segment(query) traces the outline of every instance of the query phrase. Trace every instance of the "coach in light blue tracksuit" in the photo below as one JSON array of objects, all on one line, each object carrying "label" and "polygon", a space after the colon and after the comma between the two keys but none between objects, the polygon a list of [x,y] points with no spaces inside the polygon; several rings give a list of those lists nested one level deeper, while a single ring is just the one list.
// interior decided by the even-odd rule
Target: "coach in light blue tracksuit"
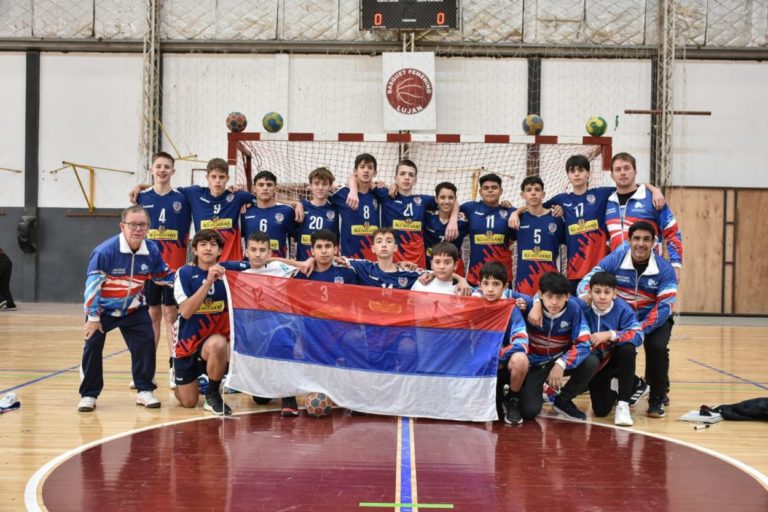
[{"label": "coach in light blue tracksuit", "polygon": [[669,380],[669,341],[673,324],[672,313],[677,291],[677,283],[674,269],[671,264],[653,252],[656,234],[655,228],[649,222],[641,221],[632,225],[629,229],[629,248],[623,247],[606,257],[580,282],[578,290],[580,296],[584,296],[594,273],[604,271],[616,275],[618,296],[628,303],[635,312],[641,324],[645,339],[646,368],[645,377],[650,387],[649,407],[646,415],[652,417],[663,417],[665,413],[663,403]]},{"label": "coach in light blue tracksuit", "polygon": [[172,285],[176,274],[164,262],[156,244],[146,244],[145,237],[149,228],[149,216],[142,206],[132,206],[122,211],[121,233],[107,240],[95,248],[89,261],[85,291],[85,311],[87,318],[84,326],[85,342],[82,359],[79,412],[89,412],[95,409],[97,399],[103,388],[103,369],[102,356],[107,332],[119,327],[131,354],[133,379],[138,391],[136,403],[149,408],[159,407],[160,403],[152,392],[156,387],[152,381],[155,371],[155,355],[154,332],[143,294],[145,281],[151,280],[161,285]]}]

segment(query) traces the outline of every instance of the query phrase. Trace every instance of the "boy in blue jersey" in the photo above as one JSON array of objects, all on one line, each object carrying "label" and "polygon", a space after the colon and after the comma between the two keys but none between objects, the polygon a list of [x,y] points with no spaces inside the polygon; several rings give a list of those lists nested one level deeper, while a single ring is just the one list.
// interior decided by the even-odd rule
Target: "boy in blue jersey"
[{"label": "boy in blue jersey", "polygon": [[107,240],[95,248],[89,260],[84,296],[86,319],[84,326],[85,342],[82,355],[79,412],[92,412],[95,408],[97,399],[104,386],[102,355],[107,332],[119,327],[131,354],[132,374],[137,390],[136,404],[151,408],[160,407],[160,402],[152,393],[156,387],[152,380],[155,372],[156,356],[153,327],[146,306],[143,293],[145,282],[150,279],[161,285],[171,286],[176,275],[163,260],[157,245],[146,243],[145,237],[149,227],[149,216],[141,206],[132,206],[122,211],[120,227],[122,233]]},{"label": "boy in blue jersey", "polygon": [[562,219],[552,215],[551,211],[542,205],[544,194],[544,184],[539,176],[527,176],[521,184],[521,196],[525,202],[526,210],[520,217],[520,226],[514,234],[517,241],[516,248],[517,260],[515,282],[515,288],[518,292],[533,296],[539,288],[538,284],[541,276],[548,272],[557,272],[560,255],[560,246],[565,243],[564,226]]},{"label": "boy in blue jersey", "polygon": [[[643,343],[644,335],[640,325],[632,309],[622,300],[616,297],[616,276],[606,272],[597,272],[590,277],[589,302],[581,301],[582,310],[591,330],[590,342],[594,353],[600,358],[600,368],[589,384],[589,388],[593,412],[598,417],[607,417],[616,402],[615,421],[616,426],[632,426],[633,422],[630,412],[629,401],[633,391],[635,369],[636,349]],[[611,390],[611,382],[614,377],[618,379],[618,392]]]},{"label": "boy in blue jersey", "polygon": [[[520,411],[519,394],[529,367],[527,355],[528,349],[528,337],[524,320],[519,308],[517,306],[513,311],[500,351],[496,393],[496,400],[498,416],[504,419],[505,423],[513,425],[520,425],[523,421]],[[479,273],[480,279],[479,289],[475,291],[474,296],[481,296],[490,303],[502,299],[514,299],[513,292],[508,287],[508,275],[504,266],[498,262],[489,262],[484,264]],[[506,384],[510,387],[508,393],[504,397],[504,388]]]},{"label": "boy in blue jersey", "polygon": [[256,199],[239,218],[244,239],[248,240],[251,233],[259,231],[269,234],[271,252],[273,256],[284,258],[288,257],[289,240],[296,228],[294,208],[286,204],[277,204],[276,197],[277,178],[271,171],[261,171],[254,177],[254,191]]},{"label": "boy in blue jersey", "polygon": [[479,271],[487,261],[497,261],[503,264],[507,271],[507,275],[512,275],[512,254],[510,248],[512,240],[508,226],[509,216],[515,209],[500,207],[500,199],[502,192],[502,179],[497,175],[492,173],[479,177],[479,186],[481,201],[470,201],[461,205],[460,210],[468,220],[470,241],[470,257],[467,275],[467,281],[475,287],[479,282]]},{"label": "boy in blue jersey", "polygon": [[585,296],[592,274],[599,272],[608,272],[616,275],[618,296],[628,303],[635,312],[641,324],[645,338],[643,343],[646,358],[645,379],[650,387],[649,407],[646,414],[651,417],[660,418],[665,416],[664,404],[669,387],[669,342],[674,322],[672,316],[677,290],[675,268],[668,262],[654,253],[656,234],[654,226],[644,220],[633,224],[629,229],[629,248],[621,247],[602,260],[582,281],[579,286],[579,294]]},{"label": "boy in blue jersey", "polygon": [[372,251],[373,235],[380,225],[379,210],[379,203],[372,191],[374,178],[377,172],[377,161],[373,156],[367,153],[362,153],[355,158],[353,175],[356,180],[358,191],[358,204],[348,200],[350,190],[346,186],[330,196],[330,201],[338,210],[340,218],[340,247],[341,255],[350,258],[374,261],[375,257]]},{"label": "boy in blue jersey", "polygon": [[337,210],[329,201],[329,196],[335,179],[330,170],[325,167],[320,167],[310,172],[309,177],[310,190],[311,196],[309,200],[305,199],[300,200],[305,212],[304,220],[298,224],[296,237],[297,247],[296,260],[303,261],[309,258],[312,251],[312,244],[311,235],[318,230],[327,229],[338,236],[339,230],[339,218]]},{"label": "boy in blue jersey", "polygon": [[449,182],[441,182],[435,188],[435,200],[437,208],[431,211],[427,211],[424,220],[424,241],[426,248],[426,264],[431,269],[431,248],[437,244],[444,241],[452,243],[458,249],[458,255],[456,273],[463,276],[466,274],[464,262],[462,258],[462,246],[469,229],[469,225],[464,213],[459,212],[457,222],[458,235],[451,239],[447,232],[448,224],[455,208],[457,189],[455,185]]},{"label": "boy in blue jersey", "polygon": [[338,238],[334,232],[326,229],[320,229],[310,235],[312,251],[311,255],[314,261],[314,270],[308,275],[302,272],[295,275],[296,279],[301,279],[334,283],[341,284],[358,284],[357,275],[352,269],[334,265],[334,260],[338,255]]},{"label": "boy in blue jersey", "polygon": [[[152,159],[153,187],[140,193],[136,202],[145,208],[150,218],[150,229],[146,238],[157,244],[165,261],[172,270],[176,271],[186,263],[187,248],[191,218],[191,210],[186,196],[171,187],[171,178],[175,172],[173,156],[165,152],[157,152]],[[172,390],[176,386],[173,371],[172,358],[173,336],[172,327],[178,316],[178,309],[171,286],[156,286],[151,280],[145,284],[145,295],[155,335],[155,345],[157,349],[161,332],[161,319],[165,320],[169,353],[169,385]]]},{"label": "boy in blue jersey", "polygon": [[[573,402],[574,398],[586,390],[599,365],[599,357],[591,353],[590,332],[578,300],[570,297],[570,284],[565,276],[557,272],[548,272],[540,278],[540,296],[529,302],[529,312],[526,318],[529,346],[528,356],[530,367],[520,394],[520,407],[523,418],[533,418],[540,412],[542,405],[542,389],[545,382],[553,389],[559,392],[553,404],[553,410],[571,419],[585,420],[586,416]],[[571,377],[561,389],[564,374]]]},{"label": "boy in blue jersey", "polygon": [[204,409],[216,415],[230,415],[232,410],[224,402],[220,392],[221,383],[228,366],[230,325],[227,303],[227,292],[222,280],[226,269],[244,270],[249,265],[245,262],[228,262],[224,265],[218,263],[225,242],[222,236],[215,230],[204,229],[196,233],[191,243],[194,256],[191,264],[186,265],[179,270],[174,290],[180,313],[175,331],[174,364],[176,383],[175,396],[183,407],[190,408],[196,407],[199,395],[198,376],[207,373],[209,381],[204,404]]},{"label": "boy in blue jersey", "polygon": [[361,259],[346,259],[347,264],[355,271],[360,285],[400,289],[410,289],[419,277],[420,273],[403,269],[393,261],[397,246],[395,234],[391,228],[378,228],[373,235],[373,253],[376,259],[376,263]]},{"label": "boy in blue jersey", "polygon": [[[390,190],[385,186],[374,187],[372,191],[381,204],[381,226],[386,227],[391,227],[396,235],[398,248],[393,261],[397,262],[406,261],[415,263],[419,268],[426,268],[426,252],[424,240],[424,228],[426,212],[435,209],[437,205],[434,195],[413,194],[413,188],[416,184],[418,170],[416,164],[412,160],[404,159],[397,164],[395,171],[395,179],[394,192],[390,196]],[[455,238],[457,234],[458,205],[454,203],[446,230],[449,240]],[[356,189],[354,180],[350,180],[350,194],[348,200],[354,202],[356,197]]]}]

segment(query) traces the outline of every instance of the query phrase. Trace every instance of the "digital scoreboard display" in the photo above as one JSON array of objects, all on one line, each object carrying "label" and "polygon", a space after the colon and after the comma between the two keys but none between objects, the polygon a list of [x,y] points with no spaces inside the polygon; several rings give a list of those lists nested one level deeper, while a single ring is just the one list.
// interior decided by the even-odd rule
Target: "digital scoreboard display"
[{"label": "digital scoreboard display", "polygon": [[378,29],[401,30],[459,29],[459,0],[360,0],[360,30],[374,30]]}]

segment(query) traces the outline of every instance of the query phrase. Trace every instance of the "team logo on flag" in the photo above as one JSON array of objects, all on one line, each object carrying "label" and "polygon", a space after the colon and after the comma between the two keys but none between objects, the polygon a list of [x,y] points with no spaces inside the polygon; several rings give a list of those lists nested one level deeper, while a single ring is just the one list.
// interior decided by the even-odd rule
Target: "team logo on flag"
[{"label": "team logo on flag", "polygon": [[591,203],[589,204],[594,204],[596,200],[595,196],[592,194],[588,194],[586,197],[587,202]]},{"label": "team logo on flag", "polygon": [[553,234],[557,231],[557,224],[555,223],[549,223],[548,228],[549,232]]},{"label": "team logo on flag", "polygon": [[499,213],[500,217],[503,219],[507,218],[508,215],[508,211],[506,210],[500,210]]},{"label": "team logo on flag", "polygon": [[172,205],[174,211],[176,212],[180,212],[182,208],[182,206],[181,202],[177,201],[174,201]]},{"label": "team logo on flag", "polygon": [[327,211],[326,213],[326,217],[330,220],[334,220],[335,216],[335,212],[331,211]]},{"label": "team logo on flag", "polygon": [[284,219],[284,215],[282,213],[279,213],[275,214],[275,219],[278,223],[282,223]]},{"label": "team logo on flag", "polygon": [[226,196],[226,201],[228,202],[232,202],[234,199],[234,194],[231,193]]},{"label": "team logo on flag", "polygon": [[413,202],[418,205],[420,205],[422,204],[422,200],[421,197],[417,196],[413,198]]},{"label": "team logo on flag", "polygon": [[408,279],[405,277],[399,277],[398,279],[398,283],[401,287],[405,287],[408,283]]}]

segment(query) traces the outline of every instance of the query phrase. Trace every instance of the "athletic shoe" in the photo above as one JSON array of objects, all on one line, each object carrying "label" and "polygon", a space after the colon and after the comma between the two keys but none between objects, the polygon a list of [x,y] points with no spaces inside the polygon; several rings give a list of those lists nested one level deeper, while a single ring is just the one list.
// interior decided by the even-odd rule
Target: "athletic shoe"
[{"label": "athletic shoe", "polygon": [[639,378],[635,383],[634,391],[629,401],[630,407],[635,407],[639,400],[645,396],[650,392],[650,387],[643,378]]},{"label": "athletic shoe", "polygon": [[558,396],[553,404],[553,410],[563,415],[568,418],[578,420],[586,420],[586,414],[581,411],[571,400],[566,399],[561,396]]},{"label": "athletic shoe", "polygon": [[252,396],[252,399],[256,404],[261,405],[265,405],[269,403],[272,399],[270,398],[256,396]]},{"label": "athletic shoe", "polygon": [[545,404],[550,404],[554,403],[555,399],[560,393],[551,387],[545,382],[543,385],[542,397]]},{"label": "athletic shoe", "polygon": [[519,399],[515,397],[507,396],[505,399],[505,407],[506,411],[504,417],[504,422],[510,425],[521,425],[523,421],[519,406]]},{"label": "athletic shoe", "polygon": [[0,401],[0,413],[10,412],[19,408],[21,404],[16,395],[16,394],[11,392],[6,394]]},{"label": "athletic shoe", "polygon": [[177,385],[175,381],[175,370],[173,367],[169,367],[169,389],[173,390],[177,388]]},{"label": "athletic shoe", "polygon": [[657,418],[662,418],[665,416],[665,412],[663,402],[663,397],[651,397],[649,400],[649,406],[646,414],[650,417]]},{"label": "athletic shoe", "polygon": [[281,399],[281,417],[295,417],[299,416],[299,411],[297,402],[295,397],[290,397]]},{"label": "athletic shoe", "polygon": [[668,394],[665,393],[663,400],[663,404],[665,407],[670,405],[670,398]]},{"label": "athletic shoe", "polygon": [[232,414],[232,410],[228,405],[224,403],[222,396],[218,393],[214,394],[212,393],[206,395],[204,405],[204,409],[211,412],[215,415],[220,416],[228,416]]},{"label": "athletic shoe", "polygon": [[138,391],[136,399],[136,404],[141,405],[147,408],[158,408],[161,406],[161,402],[155,397],[152,391]]},{"label": "athletic shoe", "polygon": [[3,300],[4,301],[0,301],[0,309],[5,309],[7,304],[7,301]]},{"label": "athletic shoe", "polygon": [[88,396],[81,397],[78,407],[78,412],[92,412],[96,407],[96,398]]},{"label": "athletic shoe", "polygon": [[614,424],[618,426],[633,426],[633,420],[631,416],[629,404],[628,402],[618,401],[615,410],[615,417]]},{"label": "athletic shoe", "polygon": [[209,380],[207,375],[205,374],[201,374],[201,375],[197,377],[197,380],[199,389],[199,393],[202,395],[206,395],[209,387]]},{"label": "athletic shoe", "polygon": [[15,306],[10,307],[6,306],[1,309],[0,310],[1,311],[7,312],[8,311],[16,311],[17,309],[17,307]]}]

